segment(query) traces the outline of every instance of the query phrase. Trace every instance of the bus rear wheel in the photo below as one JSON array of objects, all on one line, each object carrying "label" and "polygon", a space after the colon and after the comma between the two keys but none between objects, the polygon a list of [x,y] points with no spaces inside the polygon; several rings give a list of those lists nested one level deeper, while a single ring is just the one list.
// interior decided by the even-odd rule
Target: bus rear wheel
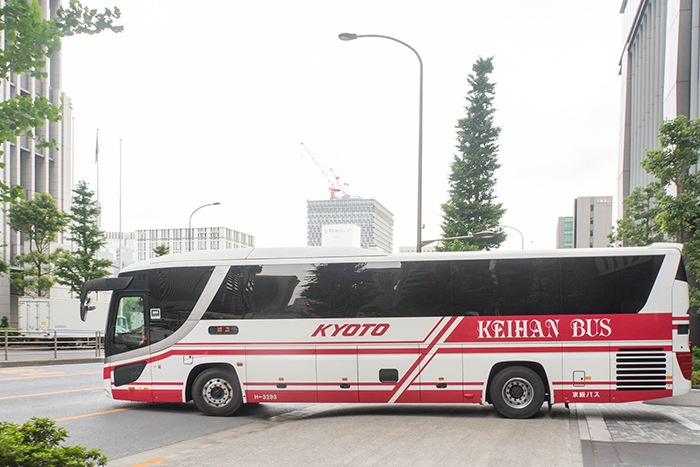
[{"label": "bus rear wheel", "polygon": [[493,379],[489,391],[490,399],[498,413],[507,418],[523,419],[533,417],[540,409],[544,401],[544,385],[539,375],[531,369],[523,366],[512,366],[499,371]]},{"label": "bus rear wheel", "polygon": [[237,378],[233,372],[218,368],[210,368],[201,373],[194,381],[192,394],[195,405],[200,411],[206,415],[213,416],[229,416],[236,412],[242,405],[242,396],[240,386]]}]

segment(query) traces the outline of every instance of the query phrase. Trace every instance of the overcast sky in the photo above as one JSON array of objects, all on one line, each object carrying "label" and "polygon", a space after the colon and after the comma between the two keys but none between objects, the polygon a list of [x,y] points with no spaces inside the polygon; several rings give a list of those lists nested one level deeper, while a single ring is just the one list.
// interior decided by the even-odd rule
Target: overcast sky
[{"label": "overcast sky", "polygon": [[[272,0],[238,1],[124,0],[110,2],[83,0],[89,7],[119,6],[124,33],[67,38],[63,45],[63,88],[73,101],[75,181],[86,180],[96,191],[95,136],[100,129],[99,195],[103,210],[102,229],[119,230],[119,147],[122,140],[122,230],[187,227],[193,209],[216,200],[222,205],[204,208],[192,218],[193,227],[224,226],[256,236],[256,246],[306,246],[306,201],[327,198],[329,182],[303,148],[303,142],[326,172],[337,174],[352,196],[375,198],[394,214],[394,248],[415,245],[418,113],[418,60],[409,49],[389,40],[366,38],[344,43],[336,37],[342,32],[389,35],[408,43],[420,53],[424,64],[423,239],[441,236],[441,204],[447,200],[449,167],[456,151],[455,122],[465,114],[468,75],[476,58],[494,56],[495,122],[501,127],[497,197],[507,210],[502,222],[523,232],[526,248],[554,248],[557,217],[573,214],[574,199],[579,196],[616,196],[621,81],[618,75],[621,44],[619,1],[521,0],[392,0],[312,1]],[[509,228],[510,237],[502,249],[520,249],[520,236]]]}]

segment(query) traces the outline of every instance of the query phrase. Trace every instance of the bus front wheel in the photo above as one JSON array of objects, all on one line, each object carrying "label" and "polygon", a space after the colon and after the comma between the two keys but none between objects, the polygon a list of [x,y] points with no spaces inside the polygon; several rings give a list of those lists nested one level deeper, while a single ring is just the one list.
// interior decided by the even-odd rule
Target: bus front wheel
[{"label": "bus front wheel", "polygon": [[196,406],[200,411],[206,415],[213,416],[229,416],[236,412],[242,405],[242,398],[240,386],[237,377],[232,372],[219,368],[210,368],[201,373],[194,382],[192,395]]},{"label": "bus front wheel", "polygon": [[534,416],[540,409],[544,401],[544,385],[539,375],[531,369],[523,366],[511,366],[498,372],[491,382],[489,393],[490,399],[498,413],[507,418],[525,419]]}]

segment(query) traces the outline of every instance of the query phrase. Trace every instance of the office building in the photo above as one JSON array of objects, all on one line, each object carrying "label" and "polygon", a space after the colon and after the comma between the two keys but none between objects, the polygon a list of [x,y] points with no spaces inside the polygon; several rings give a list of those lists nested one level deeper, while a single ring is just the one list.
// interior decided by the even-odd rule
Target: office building
[{"label": "office building", "polygon": [[645,151],[659,148],[658,132],[661,121],[683,115],[692,120],[700,115],[700,27],[700,9],[697,1],[687,0],[623,0],[620,11],[623,16],[624,43],[620,63],[620,74],[622,78],[622,97],[623,101],[620,137],[620,160],[618,172],[618,216],[623,217],[623,201],[635,188],[649,184],[653,179],[640,165],[645,156]]},{"label": "office building", "polygon": [[574,223],[574,218],[571,216],[567,216],[563,217],[559,217],[558,219],[556,241],[556,249],[569,248],[574,248],[574,241],[573,243],[574,236],[574,231],[573,227]]},{"label": "office building", "polygon": [[182,228],[137,230],[135,234],[136,258],[139,261],[155,257],[154,248],[163,245],[169,248],[169,253],[173,254],[192,251],[229,249],[255,247],[255,238],[251,235],[223,227],[203,227],[191,229]]},{"label": "office building", "polygon": [[575,248],[583,248],[608,247],[610,242],[608,237],[612,230],[612,196],[598,196],[596,197],[580,197],[576,199],[574,205],[573,228],[573,244]]},{"label": "office building", "polygon": [[325,226],[354,225],[360,227],[360,246],[364,248],[378,249],[391,254],[393,247],[393,214],[375,199],[367,198],[345,197],[325,200],[307,200],[307,246],[322,246],[323,230]]},{"label": "office building", "polygon": [[[61,50],[46,60],[45,77],[32,77],[25,73],[19,74],[10,74],[7,78],[0,81],[0,100],[4,101],[21,95],[31,98],[43,96],[56,105],[62,105],[62,118],[57,122],[33,129],[34,139],[25,134],[12,141],[2,143],[2,161],[5,165],[0,172],[0,180],[7,185],[12,187],[20,185],[24,188],[25,199],[32,199],[36,193],[47,192],[53,196],[61,210],[69,212],[72,195],[72,182],[71,178],[72,166],[71,129],[71,99],[62,91],[61,76]],[[2,258],[8,262],[17,255],[25,252],[22,236],[8,228],[5,211],[0,211]],[[7,275],[0,275],[0,310],[11,309],[10,287]],[[50,19],[50,12],[56,11],[61,0],[38,0],[45,18]],[[55,140],[56,147],[43,148],[36,142],[42,140]],[[63,241],[63,235],[57,241]]]}]

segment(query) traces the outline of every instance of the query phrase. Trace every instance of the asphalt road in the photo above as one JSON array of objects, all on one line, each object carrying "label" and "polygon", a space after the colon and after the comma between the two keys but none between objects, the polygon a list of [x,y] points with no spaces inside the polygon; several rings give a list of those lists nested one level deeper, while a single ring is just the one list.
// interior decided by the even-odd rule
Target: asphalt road
[{"label": "asphalt road", "polygon": [[67,444],[99,449],[112,460],[159,448],[163,446],[241,426],[256,420],[265,419],[304,407],[299,405],[269,405],[246,408],[236,417],[207,417],[200,414],[192,404],[168,404],[162,405],[115,401],[105,395],[102,386],[102,363],[97,363],[81,364],[0,368],[0,417],[7,422],[23,423],[33,416],[50,418],[68,430],[69,438]]}]

